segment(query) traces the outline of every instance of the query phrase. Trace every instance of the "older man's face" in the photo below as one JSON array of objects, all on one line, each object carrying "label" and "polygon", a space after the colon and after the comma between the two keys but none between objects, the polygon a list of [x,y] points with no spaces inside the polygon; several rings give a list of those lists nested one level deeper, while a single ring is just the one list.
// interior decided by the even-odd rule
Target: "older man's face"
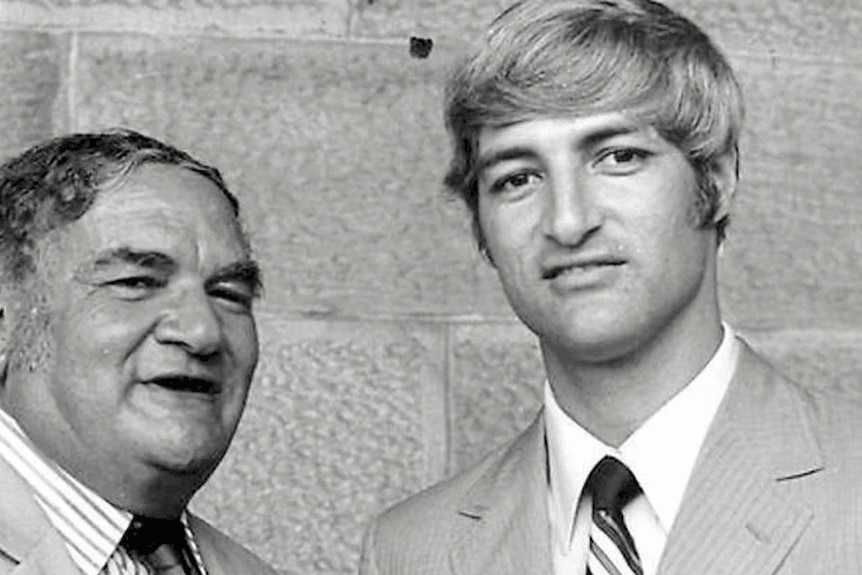
[{"label": "older man's face", "polygon": [[103,191],[86,215],[43,240],[29,303],[17,312],[19,328],[9,344],[13,350],[3,401],[38,446],[68,470],[117,504],[137,506],[135,490],[164,476],[166,489],[177,478],[193,492],[221,460],[239,421],[257,360],[258,346],[252,305],[259,278],[229,205],[221,192],[208,179],[181,167],[150,164],[140,168],[116,188]]}]

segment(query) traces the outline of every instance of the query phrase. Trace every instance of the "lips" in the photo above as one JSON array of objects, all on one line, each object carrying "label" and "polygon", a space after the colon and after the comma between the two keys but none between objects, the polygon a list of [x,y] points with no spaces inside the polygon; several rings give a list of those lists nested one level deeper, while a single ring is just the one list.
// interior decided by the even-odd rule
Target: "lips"
[{"label": "lips", "polygon": [[542,267],[541,276],[543,280],[552,280],[564,274],[582,272],[587,272],[603,268],[620,266],[625,264],[625,261],[617,257],[611,256],[599,256],[601,257],[580,258],[563,261],[550,262]]},{"label": "lips", "polygon": [[154,385],[171,391],[211,395],[218,394],[221,390],[221,385],[218,381],[209,378],[187,375],[164,375],[151,378],[144,382],[148,385]]}]

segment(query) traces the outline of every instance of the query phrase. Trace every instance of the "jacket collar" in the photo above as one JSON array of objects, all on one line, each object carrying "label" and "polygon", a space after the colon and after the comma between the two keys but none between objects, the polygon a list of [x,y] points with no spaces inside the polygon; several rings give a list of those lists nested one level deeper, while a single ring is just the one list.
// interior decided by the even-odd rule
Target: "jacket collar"
[{"label": "jacket collar", "polygon": [[685,493],[679,514],[670,533],[659,571],[663,575],[671,575],[704,572],[719,574],[744,572],[751,575],[774,573],[804,532],[814,515],[814,510],[794,496],[793,482],[802,481],[824,469],[824,461],[808,410],[809,402],[805,391],[784,379],[744,343],[740,362],[725,399],[707,436]]},{"label": "jacket collar", "polygon": [[455,535],[456,544],[452,556],[453,571],[461,575],[475,575],[491,573],[502,575],[530,573],[536,575],[550,573],[551,561],[547,506],[547,466],[543,417],[541,412],[525,431],[506,449],[506,453],[474,484],[465,497],[458,511],[462,517],[461,528]]}]

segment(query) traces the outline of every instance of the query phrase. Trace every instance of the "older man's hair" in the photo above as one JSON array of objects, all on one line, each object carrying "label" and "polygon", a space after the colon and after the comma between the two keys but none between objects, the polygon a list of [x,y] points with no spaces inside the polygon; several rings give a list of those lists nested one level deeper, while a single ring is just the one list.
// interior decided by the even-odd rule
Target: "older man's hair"
[{"label": "older man's hair", "polygon": [[38,240],[53,230],[78,219],[90,208],[100,191],[119,184],[143,164],[163,164],[179,166],[200,174],[215,184],[229,202],[235,217],[239,215],[238,203],[217,169],[199,161],[177,148],[131,130],[112,130],[107,132],[74,134],[59,137],[37,145],[0,165],[0,265],[3,281],[19,282],[34,271],[33,253]]},{"label": "older man's hair", "polygon": [[478,133],[485,127],[499,127],[540,117],[575,116],[620,111],[652,126],[685,154],[698,176],[697,225],[715,225],[719,241],[724,237],[727,218],[714,222],[722,194],[715,177],[717,160],[731,154],[738,170],[738,140],[744,113],[740,89],[729,64],[703,31],[693,23],[652,0],[522,0],[501,14],[493,23],[480,49],[453,71],[446,88],[446,122],[452,141],[452,160],[444,181],[452,193],[465,201],[473,217],[473,227],[481,249],[485,242],[479,225],[476,159]]}]

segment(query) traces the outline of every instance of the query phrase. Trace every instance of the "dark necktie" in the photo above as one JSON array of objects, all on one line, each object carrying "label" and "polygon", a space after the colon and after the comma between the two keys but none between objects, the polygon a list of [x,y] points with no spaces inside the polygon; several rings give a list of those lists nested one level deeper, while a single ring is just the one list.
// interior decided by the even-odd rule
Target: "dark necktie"
[{"label": "dark necktie", "polygon": [[622,510],[640,491],[637,481],[629,469],[620,461],[612,457],[606,456],[594,467],[584,487],[592,496],[593,505],[587,573],[591,575],[643,575],[640,559],[630,533],[625,525]]},{"label": "dark necktie", "polygon": [[136,516],[121,540],[120,545],[146,565],[155,573],[166,575],[201,575],[188,545],[183,524],[179,519],[171,520],[162,520]]}]

